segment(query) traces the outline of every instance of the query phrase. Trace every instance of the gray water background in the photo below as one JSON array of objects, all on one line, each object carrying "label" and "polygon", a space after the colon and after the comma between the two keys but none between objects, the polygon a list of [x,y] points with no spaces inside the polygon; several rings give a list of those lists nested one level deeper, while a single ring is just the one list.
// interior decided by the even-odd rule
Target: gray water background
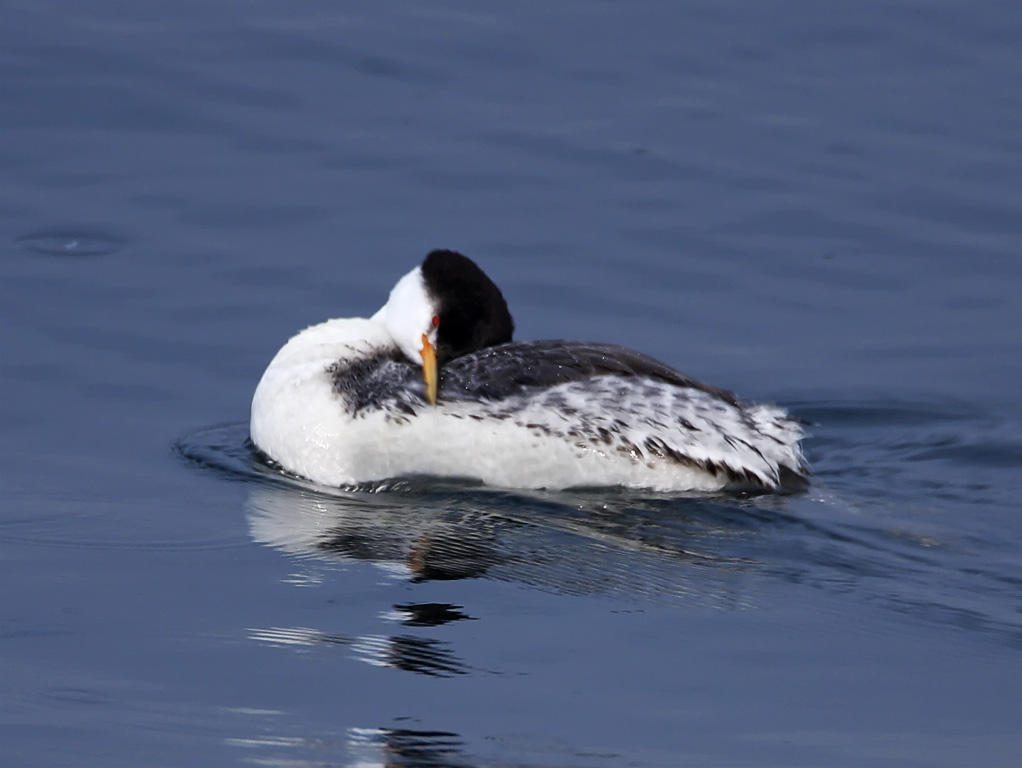
[{"label": "gray water background", "polygon": [[[387,3],[7,2],[0,4],[0,734],[4,766],[441,765],[544,766],[1014,766],[1022,752],[1022,392],[1022,11],[1012,2]],[[393,283],[432,247],[454,247],[476,258],[505,291],[521,338],[574,337],[627,344],[750,399],[780,402],[815,424],[806,448],[816,474],[807,494],[780,499],[674,499],[605,492],[523,494],[412,481],[375,494],[331,493],[275,477],[245,446],[248,400],[265,363],[292,332],[327,317],[374,312]]]}]

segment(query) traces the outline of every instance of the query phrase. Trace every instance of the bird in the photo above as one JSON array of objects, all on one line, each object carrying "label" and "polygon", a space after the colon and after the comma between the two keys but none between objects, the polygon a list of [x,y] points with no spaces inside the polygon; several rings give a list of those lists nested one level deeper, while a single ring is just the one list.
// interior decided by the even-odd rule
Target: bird
[{"label": "bird", "polygon": [[433,250],[394,285],[385,304],[373,316],[328,319],[296,333],[273,357],[257,385],[251,404],[250,435],[254,447],[280,469],[316,483],[336,487],[357,487],[399,477],[420,476],[466,479],[501,488],[557,490],[586,487],[616,487],[678,493],[783,492],[806,485],[809,472],[801,448],[805,424],[776,405],[741,402],[733,393],[700,382],[643,353],[615,344],[560,340],[514,341],[514,322],[502,292],[473,260],[454,250]]}]

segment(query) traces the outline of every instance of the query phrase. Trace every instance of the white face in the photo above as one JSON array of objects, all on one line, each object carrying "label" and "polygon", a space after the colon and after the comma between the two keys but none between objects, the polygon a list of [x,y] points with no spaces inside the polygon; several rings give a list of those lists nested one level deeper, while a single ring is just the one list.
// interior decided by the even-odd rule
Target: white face
[{"label": "white face", "polygon": [[420,268],[416,267],[398,281],[391,291],[387,302],[371,319],[383,324],[402,351],[413,363],[421,364],[422,334],[426,335],[432,345],[436,345],[437,329],[432,322],[437,313],[426,291]]}]

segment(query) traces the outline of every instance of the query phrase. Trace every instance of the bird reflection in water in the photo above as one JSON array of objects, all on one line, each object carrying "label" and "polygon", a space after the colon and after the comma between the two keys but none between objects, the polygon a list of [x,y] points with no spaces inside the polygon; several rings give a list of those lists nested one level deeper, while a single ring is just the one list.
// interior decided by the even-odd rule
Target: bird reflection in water
[{"label": "bird reflection in water", "polygon": [[528,495],[473,488],[421,485],[409,484],[378,493],[333,493],[276,483],[251,486],[248,504],[250,532],[254,540],[318,563],[368,561],[411,582],[485,577],[571,594],[610,594],[627,597],[676,598],[728,607],[742,607],[747,573],[758,564],[734,544],[757,536],[761,521],[752,512],[722,501],[689,499],[643,500],[632,497],[533,493]]},{"label": "bird reflection in water", "polygon": [[460,766],[472,764],[463,756],[464,742],[456,733],[434,730],[420,730],[397,728],[351,728],[348,734],[348,750],[358,758],[357,765],[411,768],[431,768],[443,766]]},{"label": "bird reflection in water", "polygon": [[474,619],[461,611],[462,606],[453,605],[444,603],[423,603],[419,604],[402,604],[393,606],[396,612],[395,618],[406,626],[421,627],[433,627],[456,621]]},{"label": "bird reflection in water", "polygon": [[[747,603],[746,582],[757,561],[743,556],[736,542],[760,538],[764,519],[725,501],[669,499],[645,503],[630,496],[606,502],[606,495],[512,494],[477,488],[400,485],[384,492],[332,493],[295,482],[262,482],[249,485],[248,518],[252,539],[291,555],[297,563],[327,573],[337,566],[355,562],[374,563],[387,576],[407,583],[484,577],[569,594],[608,594],[626,598],[680,599],[739,609]],[[388,605],[378,616],[403,628],[396,633],[344,634],[306,628],[274,627],[250,630],[249,637],[260,642],[303,649],[330,646],[347,648],[356,660],[435,678],[502,673],[467,664],[448,642],[416,633],[476,618],[461,606],[442,602],[405,602]],[[348,728],[345,747],[354,764],[381,766],[457,766],[477,764],[458,735],[449,731],[417,730],[395,722],[386,728]],[[325,576],[309,580],[323,584]]]},{"label": "bird reflection in water", "polygon": [[350,648],[355,658],[373,665],[390,667],[433,677],[449,677],[466,674],[469,669],[450,648],[448,644],[438,640],[407,635],[390,636],[374,634],[351,636],[338,633],[330,633],[310,628],[298,627],[271,627],[262,629],[254,628],[249,630],[249,637],[256,641],[273,645],[310,648],[317,646],[344,646]]},{"label": "bird reflection in water", "polygon": [[[449,731],[407,727],[418,722],[402,716],[394,720],[395,725],[388,727],[348,727],[340,739],[331,734],[305,735],[268,735],[231,737],[225,740],[228,745],[250,751],[247,762],[265,765],[294,766],[298,768],[311,768],[315,766],[338,765],[339,752],[344,751],[344,765],[366,768],[454,768],[479,764],[467,755],[468,746],[459,734]],[[258,718],[262,731],[281,713],[248,710],[247,715]]]}]

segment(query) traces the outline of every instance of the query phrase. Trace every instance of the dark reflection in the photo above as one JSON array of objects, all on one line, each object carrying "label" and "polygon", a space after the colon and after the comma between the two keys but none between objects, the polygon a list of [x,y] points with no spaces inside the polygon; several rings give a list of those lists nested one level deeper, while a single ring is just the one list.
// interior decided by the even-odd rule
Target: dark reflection
[{"label": "dark reflection", "polygon": [[463,754],[464,742],[458,734],[446,731],[420,730],[393,728],[353,729],[349,732],[349,749],[367,764],[408,768],[436,768],[442,766],[466,766],[471,764]]},{"label": "dark reflection", "polygon": [[462,606],[453,605],[444,603],[422,603],[420,604],[412,604],[394,605],[395,610],[407,616],[401,621],[405,626],[422,627],[439,626],[448,623],[461,620],[468,620],[474,618],[461,612]]},{"label": "dark reflection", "polygon": [[345,646],[350,648],[356,659],[378,666],[387,666],[432,677],[449,677],[466,674],[470,670],[450,648],[448,643],[432,639],[406,635],[391,636],[379,635],[352,636],[306,628],[271,627],[271,628],[249,630],[249,635],[253,640],[274,645],[295,647],[334,646]]},{"label": "dark reflection", "polygon": [[451,651],[447,650],[444,643],[431,639],[408,636],[397,636],[389,639],[387,659],[389,665],[399,669],[435,677],[449,677],[466,673],[466,668]]},{"label": "dark reflection", "polygon": [[415,575],[412,581],[445,580],[452,580],[477,577],[483,575],[490,566],[501,561],[501,556],[482,539],[470,537],[458,541],[445,537],[439,538],[429,535],[425,535],[415,542],[408,553],[407,564]]},{"label": "dark reflection", "polygon": [[[427,531],[422,533],[419,537],[403,544],[403,553],[394,551],[394,560],[401,558],[412,574],[412,581],[445,580],[471,578],[483,575],[492,564],[500,561],[499,555],[483,540],[475,537],[468,531],[463,538],[456,538],[440,533],[435,534]],[[369,561],[387,559],[390,546],[370,531],[360,530],[340,525],[322,530],[318,539],[312,546],[321,552],[334,554],[347,558]]]}]

